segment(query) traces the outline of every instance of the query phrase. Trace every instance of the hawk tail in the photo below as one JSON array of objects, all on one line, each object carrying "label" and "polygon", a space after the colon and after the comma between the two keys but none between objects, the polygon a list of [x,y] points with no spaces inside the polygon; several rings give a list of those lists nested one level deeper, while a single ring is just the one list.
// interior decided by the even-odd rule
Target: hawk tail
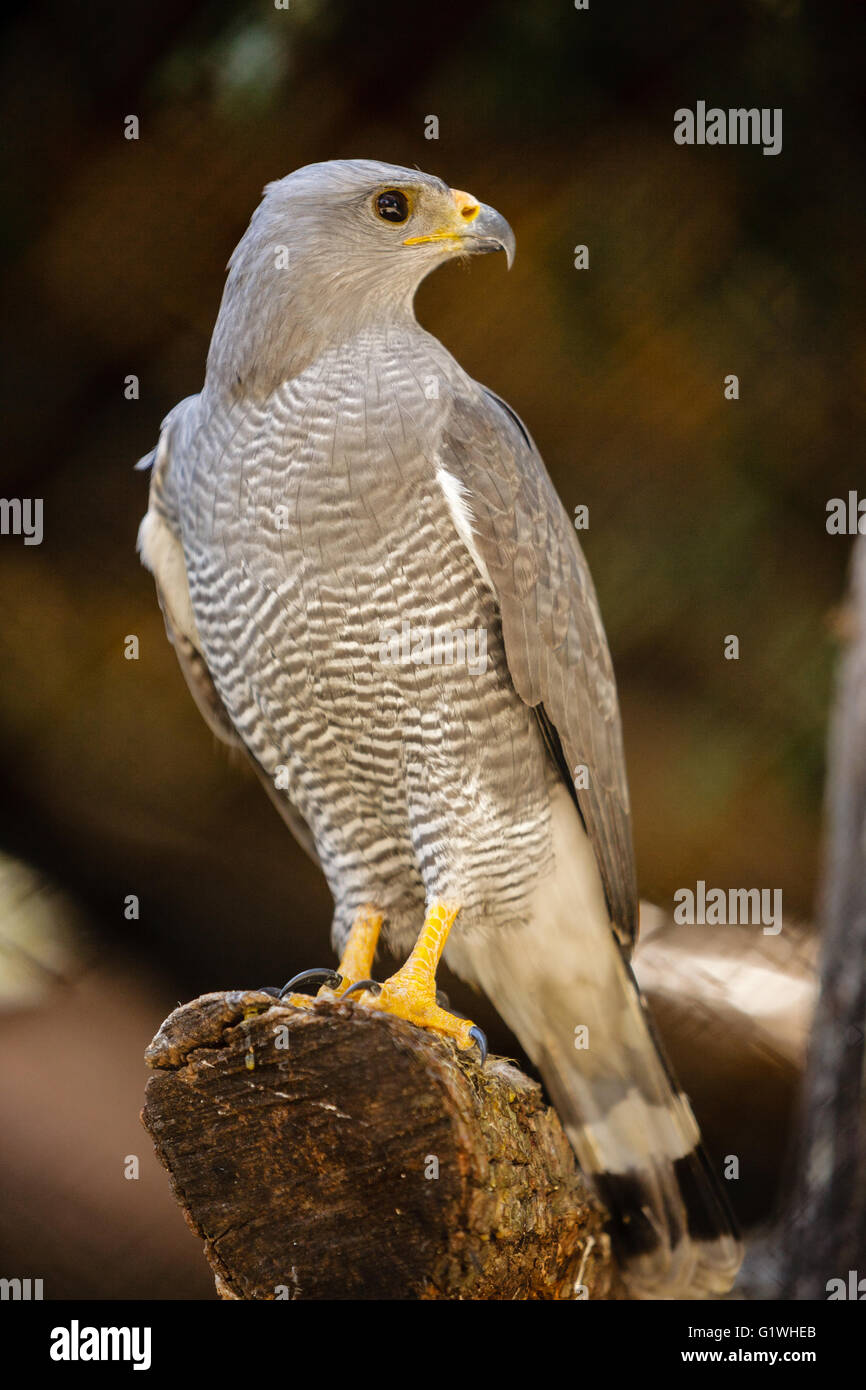
[{"label": "hawk tail", "polygon": [[633,1299],[694,1299],[718,1297],[729,1291],[741,1262],[741,1246],[725,1197],[703,1150],[696,1120],[664,1057],[627,958],[613,930],[592,848],[573,808],[561,799],[553,817],[556,870],[540,879],[527,915],[517,924],[466,937],[466,965],[538,1067],[583,1171],[611,1213],[611,1238]]},{"label": "hawk tail", "polygon": [[629,1045],[624,1067],[611,1058],[610,1068],[581,1064],[580,1051],[557,1048],[549,1035],[537,1048],[537,1064],[577,1157],[611,1216],[610,1237],[631,1298],[685,1300],[721,1297],[730,1290],[743,1256],[733,1216],[705,1152],[688,1099],[678,1088],[656,1040],[650,1019],[626,962],[628,1011],[645,1036],[639,1053]]}]

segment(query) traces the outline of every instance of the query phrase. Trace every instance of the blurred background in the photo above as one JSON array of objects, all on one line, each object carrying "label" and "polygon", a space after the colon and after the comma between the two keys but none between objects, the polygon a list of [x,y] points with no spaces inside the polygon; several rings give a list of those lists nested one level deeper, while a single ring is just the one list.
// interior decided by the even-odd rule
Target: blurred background
[{"label": "blurred background", "polygon": [[[43,544],[1,535],[0,830],[0,1183],[0,1275],[44,1278],[46,1297],[213,1297],[212,1281],[139,1125],[146,1043],[176,1003],[212,989],[280,983],[299,968],[330,963],[328,891],[249,774],[218,748],[190,700],[134,545],[149,478],[131,466],[154,445],[163,415],[200,384],[227,260],[267,182],[318,159],[368,157],[425,168],[500,209],[517,232],[515,269],[492,257],[440,270],[419,292],[418,315],[471,373],[505,397],[528,422],[568,510],[586,505],[590,524],[581,536],[597,585],[621,692],[641,895],[669,913],[678,886],[782,888],[787,928],[780,938],[742,939],[792,979],[788,1041],[761,1039],[739,1061],[732,1031],[698,1047],[679,1007],[662,1008],[663,1031],[713,1147],[748,1157],[734,1197],[748,1222],[768,1217],[782,1179],[810,998],[814,901],[820,866],[825,743],[851,538],[826,534],[826,502],[863,483],[863,91],[852,55],[862,53],[866,15],[860,5],[761,0],[573,5],[570,0],[416,4],[392,1],[155,0],[135,10],[98,0],[84,7],[35,2],[7,7],[0,99],[5,134],[1,254],[7,351],[1,496],[45,499]],[[766,158],[758,147],[677,147],[672,113],[701,99],[714,106],[784,108],[782,154]],[[515,1043],[473,1003],[496,1048],[518,1056]],[[686,994],[699,930],[677,949]],[[727,635],[739,636],[740,660],[723,659]],[[725,400],[724,378],[739,376],[740,400]],[[126,116],[139,117],[140,139],[124,139]],[[589,269],[574,269],[576,245],[589,247]],[[123,1177],[127,1155],[141,1160],[138,1180]],[[128,636],[139,637],[139,659],[124,659]],[[424,138],[427,116],[438,116],[438,140]]]}]

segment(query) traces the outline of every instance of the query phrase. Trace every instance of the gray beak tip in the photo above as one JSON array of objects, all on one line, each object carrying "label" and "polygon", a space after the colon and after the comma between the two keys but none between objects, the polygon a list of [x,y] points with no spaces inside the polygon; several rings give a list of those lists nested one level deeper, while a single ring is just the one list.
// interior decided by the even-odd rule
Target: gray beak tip
[{"label": "gray beak tip", "polygon": [[491,251],[500,250],[505,252],[507,268],[511,268],[515,257],[516,243],[514,232],[504,217],[494,209],[486,205],[482,205],[478,216],[473,222],[469,230],[472,237],[478,241],[478,249]]}]

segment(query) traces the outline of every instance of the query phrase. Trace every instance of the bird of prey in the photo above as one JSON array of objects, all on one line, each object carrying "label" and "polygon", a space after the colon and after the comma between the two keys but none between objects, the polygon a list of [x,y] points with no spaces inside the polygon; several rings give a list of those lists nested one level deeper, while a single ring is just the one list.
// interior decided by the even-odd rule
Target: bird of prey
[{"label": "bird of prey", "polygon": [[[309,165],[270,185],[232,257],[201,390],[169,412],[153,454],[149,507],[138,537],[184,674],[205,719],[222,739],[244,749],[295,835],[324,872],[334,900],[333,941],[341,963],[319,993],[344,995],[451,1036],[462,1049],[484,1043],[478,1028],[437,1001],[435,973],[442,954],[456,974],[484,991],[540,1070],[580,1163],[612,1214],[612,1234],[633,1298],[701,1298],[729,1289],[741,1252],[689,1106],[659,1052],[628,961],[636,930],[637,897],[618,700],[597,598],[575,533],[527,429],[506,402],[473,380],[416,319],[412,302],[421,280],[447,260],[501,249],[512,263],[514,234],[500,213],[427,173],[365,159]],[[370,979],[381,928],[406,963],[381,986]]]}]

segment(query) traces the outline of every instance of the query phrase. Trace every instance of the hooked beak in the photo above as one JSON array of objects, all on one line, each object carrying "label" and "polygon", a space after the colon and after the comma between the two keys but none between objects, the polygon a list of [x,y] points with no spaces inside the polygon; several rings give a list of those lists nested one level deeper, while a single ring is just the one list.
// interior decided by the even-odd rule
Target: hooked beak
[{"label": "hooked beak", "polygon": [[472,252],[484,253],[502,250],[506,256],[507,268],[511,268],[514,259],[516,247],[514,232],[504,217],[492,207],[481,204],[477,216],[462,234],[461,240],[468,243],[467,248]]},{"label": "hooked beak", "polygon": [[428,235],[406,238],[402,244],[406,246],[439,241],[451,242],[456,251],[472,254],[493,252],[501,250],[505,251],[508,269],[512,265],[515,253],[515,236],[508,222],[494,208],[479,203],[469,194],[460,190],[451,189],[451,194],[454,204],[454,211],[448,225]]}]

